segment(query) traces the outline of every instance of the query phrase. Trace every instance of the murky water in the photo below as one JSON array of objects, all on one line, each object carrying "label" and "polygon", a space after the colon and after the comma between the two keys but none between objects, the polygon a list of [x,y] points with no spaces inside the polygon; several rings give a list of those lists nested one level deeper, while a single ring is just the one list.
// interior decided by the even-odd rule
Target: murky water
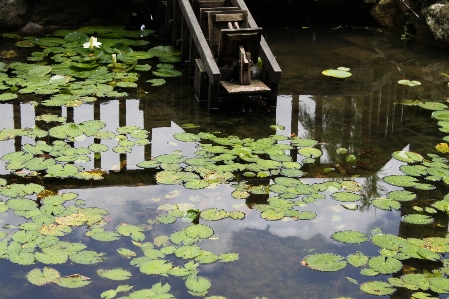
[{"label": "murky water", "polygon": [[[380,177],[399,173],[400,162],[391,159],[391,152],[404,149],[422,153],[435,152],[434,147],[444,134],[439,131],[428,110],[395,104],[404,100],[443,101],[447,94],[447,77],[440,74],[449,71],[447,51],[429,46],[422,46],[397,40],[385,32],[361,28],[336,30],[277,28],[266,30],[267,40],[283,71],[276,111],[266,115],[258,105],[251,106],[251,112],[237,105],[215,115],[199,109],[187,80],[174,78],[167,85],[157,88],[143,87],[148,93],[135,94],[122,100],[101,101],[72,108],[61,108],[60,114],[77,123],[96,118],[106,122],[105,130],[114,131],[120,126],[135,125],[150,131],[151,145],[134,147],[131,154],[119,155],[110,150],[97,159],[82,165],[87,169],[100,168],[109,172],[102,181],[51,181],[45,187],[62,192],[75,192],[91,207],[100,207],[108,210],[106,230],[113,230],[122,223],[138,225],[156,217],[162,204],[189,204],[201,210],[211,207],[243,211],[247,216],[242,220],[199,221],[214,228],[215,238],[203,241],[200,247],[218,254],[229,252],[240,253],[239,261],[199,266],[200,275],[210,279],[212,286],[208,294],[238,299],[259,297],[276,298],[328,298],[345,297],[364,298],[373,297],[360,291],[358,286],[345,279],[350,276],[360,283],[373,279],[359,274],[360,269],[351,266],[334,273],[316,272],[301,265],[301,260],[308,254],[330,252],[344,256],[359,251],[372,256],[377,255],[378,248],[368,242],[357,245],[346,245],[329,238],[337,230],[356,230],[369,234],[374,227],[381,227],[383,232],[408,237],[444,236],[447,230],[447,216],[442,215],[430,226],[415,230],[401,221],[401,216],[413,205],[403,205],[402,211],[384,211],[370,206],[369,200],[399,189],[383,182]],[[258,139],[275,133],[269,126],[274,124],[284,125],[286,129],[278,133],[319,140],[323,155],[314,163],[304,165],[304,182],[312,183],[330,180],[353,180],[364,186],[359,211],[348,211],[328,196],[308,205],[307,209],[317,213],[318,217],[311,221],[266,221],[250,205],[266,200],[268,196],[252,195],[246,200],[235,199],[230,195],[234,189],[226,184],[213,189],[189,190],[177,185],[156,185],[153,171],[139,169],[135,163],[180,149],[187,156],[192,156],[196,148],[194,143],[182,143],[173,138],[173,134],[184,131],[196,133],[201,131],[214,132],[221,136],[233,135]],[[17,266],[6,260],[0,260],[0,298],[99,298],[102,292],[122,284],[133,285],[135,290],[146,288],[157,282],[169,283],[176,298],[192,298],[179,277],[150,276],[141,273],[115,252],[117,248],[139,249],[126,236],[112,243],[102,243],[83,236],[87,228],[75,228],[73,233],[61,239],[86,243],[93,250],[106,253],[107,260],[99,264],[85,266],[76,264],[50,265],[65,275],[78,273],[91,278],[93,282],[87,287],[71,290],[52,285],[41,287],[30,284],[23,276],[30,270],[45,265]],[[36,113],[41,113],[25,102],[0,102],[0,128],[33,127]],[[132,279],[117,282],[100,278],[96,273],[96,269],[122,267],[134,273]],[[187,224],[179,220],[173,225],[154,224],[152,229],[145,232],[147,241],[183,229]],[[353,76],[343,81],[321,75],[323,70],[342,66],[350,68]],[[34,143],[34,139],[24,138],[0,142],[0,156],[18,149],[26,143]],[[357,164],[349,165],[335,151],[342,146],[357,157]],[[2,224],[19,225],[24,220],[10,212],[1,215]],[[0,160],[0,176],[12,183],[16,181]],[[419,80],[423,85],[414,87],[397,85],[399,79]],[[439,189],[431,192],[419,192],[420,198],[439,197],[447,190]],[[90,145],[94,138],[74,142],[74,147]],[[188,123],[199,125],[198,129],[182,129],[181,125]],[[254,184],[270,184],[269,179],[252,179]],[[422,262],[412,266],[426,269],[433,266]],[[171,257],[172,263],[182,265],[184,261]],[[398,293],[394,298],[407,298],[410,294]],[[294,149],[289,153],[296,162],[298,155]],[[115,141],[101,141],[111,147]],[[389,275],[379,276],[377,280],[387,279]],[[175,198],[168,196],[177,190]],[[1,229],[11,233],[14,229]]]}]

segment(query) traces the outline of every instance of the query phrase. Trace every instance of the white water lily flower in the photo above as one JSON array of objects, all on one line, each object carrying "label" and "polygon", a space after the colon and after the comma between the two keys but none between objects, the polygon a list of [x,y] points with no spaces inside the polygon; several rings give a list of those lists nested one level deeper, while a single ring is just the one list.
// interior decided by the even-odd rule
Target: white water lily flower
[{"label": "white water lily flower", "polygon": [[94,46],[95,47],[99,48],[102,43],[97,41],[97,38],[92,36],[91,35],[89,42],[83,44],[84,49],[85,48],[89,48],[92,52],[94,50]]}]

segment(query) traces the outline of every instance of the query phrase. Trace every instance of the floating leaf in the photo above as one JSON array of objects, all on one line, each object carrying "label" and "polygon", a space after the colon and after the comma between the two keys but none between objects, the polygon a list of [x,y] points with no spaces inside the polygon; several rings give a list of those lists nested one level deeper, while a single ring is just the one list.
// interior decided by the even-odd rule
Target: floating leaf
[{"label": "floating leaf", "polygon": [[151,72],[155,75],[161,77],[176,77],[181,75],[182,73],[176,70],[160,69],[156,71]]},{"label": "floating leaf", "polygon": [[360,252],[358,252],[353,254],[352,254],[347,257],[348,262],[353,266],[358,267],[364,266],[368,261],[369,259],[367,256]]},{"label": "floating leaf", "polygon": [[100,277],[112,280],[124,280],[129,279],[132,275],[130,272],[121,268],[117,268],[109,270],[101,269],[97,270],[97,273]]},{"label": "floating leaf", "polygon": [[336,200],[342,202],[353,202],[357,201],[361,199],[361,196],[357,194],[349,192],[336,192],[331,195],[335,201]]},{"label": "floating leaf", "polygon": [[322,73],[323,75],[337,78],[347,78],[353,75],[350,72],[346,71],[350,69],[348,68],[340,68],[340,67],[336,69],[330,69],[322,71]]},{"label": "floating leaf", "polygon": [[391,185],[402,187],[412,187],[416,185],[417,183],[417,179],[413,177],[409,176],[401,175],[391,175],[383,178],[383,180],[387,183]]},{"label": "floating leaf", "polygon": [[432,222],[435,220],[431,217],[426,215],[416,214],[411,214],[403,216],[402,221],[413,224],[421,224],[421,225],[433,223]]},{"label": "floating leaf", "polygon": [[310,268],[315,270],[322,271],[337,271],[346,267],[347,263],[342,256],[330,253],[323,253],[321,254],[315,254],[307,256],[303,259],[303,263]]},{"label": "floating leaf", "polygon": [[402,263],[398,260],[392,257],[378,256],[374,257],[369,260],[369,266],[374,270],[382,274],[390,274],[398,272],[402,267]]},{"label": "floating leaf", "polygon": [[209,280],[203,277],[197,276],[199,277],[191,276],[185,281],[185,283],[186,287],[192,292],[195,294],[199,294],[206,295],[208,290],[211,286],[211,284]]},{"label": "floating leaf", "polygon": [[47,284],[55,282],[60,278],[60,273],[56,270],[52,268],[47,267],[43,267],[42,272],[39,268],[34,269],[27,273],[27,280],[31,283],[35,285],[41,286]]},{"label": "floating leaf", "polygon": [[9,93],[2,93],[4,94],[0,94],[0,101],[6,101],[16,99],[18,97],[17,94]]},{"label": "floating leaf", "polygon": [[387,210],[391,210],[392,208],[396,210],[399,210],[401,205],[400,204],[398,201],[390,199],[382,198],[376,198],[378,199],[373,199],[371,202],[373,205],[374,206],[380,209]]},{"label": "floating leaf", "polygon": [[410,87],[414,86],[418,86],[421,85],[421,82],[413,80],[412,81],[408,80],[400,80],[399,79],[398,84],[403,85],[412,86]]},{"label": "floating leaf", "polygon": [[424,158],[419,154],[413,152],[405,151],[397,151],[392,154],[392,155],[394,159],[404,162],[411,163],[418,162],[422,162]]},{"label": "floating leaf", "polygon": [[335,233],[330,237],[337,241],[350,244],[359,244],[364,242],[368,240],[368,236],[365,234],[361,232],[349,230],[345,231],[341,231]]},{"label": "floating leaf", "polygon": [[390,295],[390,294],[394,293],[396,289],[390,284],[385,282],[379,281],[370,281],[372,282],[367,282],[363,283],[360,287],[361,290],[369,294],[380,296]]},{"label": "floating leaf", "polygon": [[140,266],[140,270],[142,273],[149,274],[153,274],[166,276],[168,271],[172,269],[172,264],[169,262],[165,260],[151,260],[144,263]]},{"label": "floating leaf", "polygon": [[56,283],[60,286],[62,287],[71,288],[78,288],[83,287],[91,283],[91,282],[87,280],[90,279],[86,277],[78,274],[74,274],[72,275],[60,278]]}]

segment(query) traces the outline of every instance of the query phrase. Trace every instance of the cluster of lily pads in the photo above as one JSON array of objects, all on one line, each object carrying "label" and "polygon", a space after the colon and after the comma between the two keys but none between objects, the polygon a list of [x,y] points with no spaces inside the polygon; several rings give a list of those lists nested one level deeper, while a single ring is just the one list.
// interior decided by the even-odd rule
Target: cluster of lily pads
[{"label": "cluster of lily pads", "polygon": [[[179,51],[170,46],[157,46],[145,51],[143,50],[150,42],[141,38],[154,32],[154,30],[147,30],[129,31],[120,26],[114,27],[81,27],[77,31],[63,30],[58,30],[50,36],[42,37],[25,37],[12,33],[2,33],[3,37],[18,39],[15,46],[22,47],[39,48],[43,50],[34,52],[27,59],[30,63],[14,62],[10,63],[0,62],[0,102],[17,98],[19,94],[35,94],[44,95],[63,94],[73,102],[69,105],[74,106],[73,101],[77,100],[78,105],[83,102],[96,100],[92,97],[122,97],[128,94],[121,89],[138,88],[136,81],[140,78],[139,72],[149,71],[152,67],[148,63],[151,58],[156,57],[160,62],[153,74],[158,77],[174,77],[182,74],[170,63],[179,62]],[[163,78],[147,80],[154,86],[161,85],[166,82]],[[43,104],[50,106],[63,99],[58,99]]]}]

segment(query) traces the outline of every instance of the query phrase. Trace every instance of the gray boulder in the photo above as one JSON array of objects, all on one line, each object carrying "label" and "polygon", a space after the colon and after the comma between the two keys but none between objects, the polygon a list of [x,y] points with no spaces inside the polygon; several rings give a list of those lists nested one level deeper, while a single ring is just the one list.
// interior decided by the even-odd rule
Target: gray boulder
[{"label": "gray boulder", "polygon": [[8,30],[12,30],[20,28],[26,24],[27,24],[30,19],[32,13],[34,1],[30,0],[0,0],[0,27]]},{"label": "gray boulder", "polygon": [[445,47],[449,46],[449,3],[443,4],[434,4],[423,10],[423,14],[425,18],[426,23],[432,33],[435,40],[438,44]]}]

